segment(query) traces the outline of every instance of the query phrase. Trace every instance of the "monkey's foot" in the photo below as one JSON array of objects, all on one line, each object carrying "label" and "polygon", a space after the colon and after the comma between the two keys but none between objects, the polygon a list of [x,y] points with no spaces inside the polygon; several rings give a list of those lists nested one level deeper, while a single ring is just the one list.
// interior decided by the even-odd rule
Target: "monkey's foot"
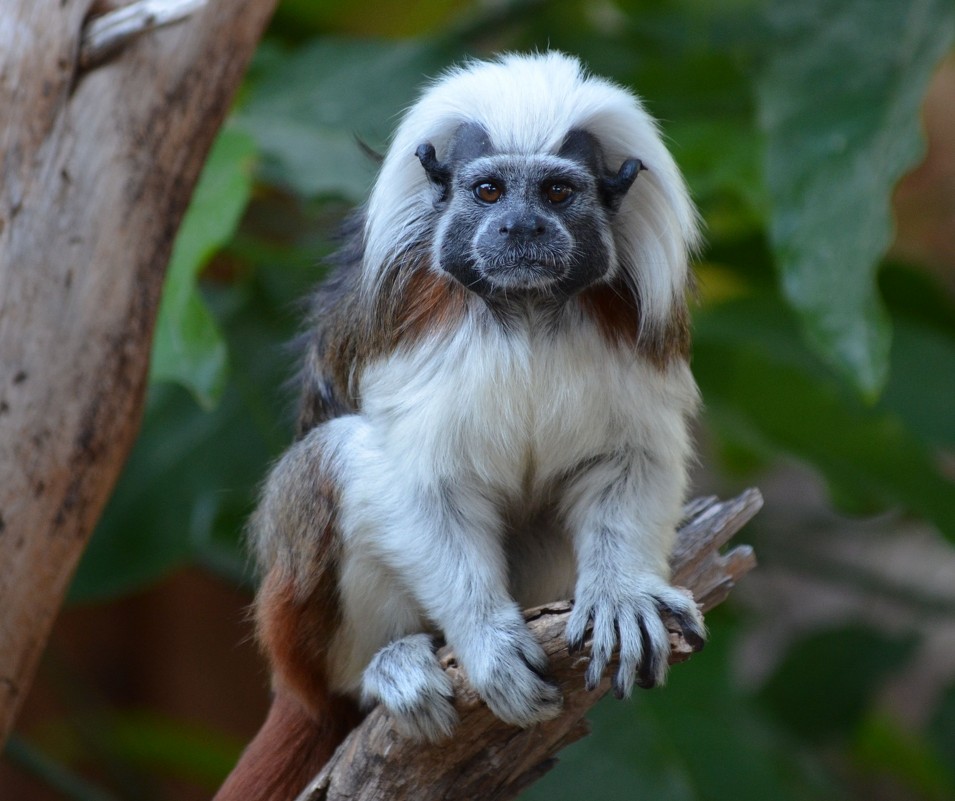
[{"label": "monkey's foot", "polygon": [[590,691],[597,687],[615,648],[619,647],[620,665],[611,685],[617,698],[629,697],[635,683],[642,688],[651,688],[665,681],[670,651],[669,635],[661,619],[661,612],[670,612],[677,621],[688,643],[702,647],[706,634],[702,616],[691,595],[684,590],[670,586],[666,581],[652,574],[642,574],[622,580],[579,581],[574,609],[567,624],[566,637],[570,651],[582,650],[588,625],[592,624],[591,660],[585,675],[585,685]]},{"label": "monkey's foot", "polygon": [[399,731],[412,739],[437,742],[450,736],[459,718],[453,706],[453,689],[450,679],[437,661],[431,637],[423,633],[407,636],[384,647],[375,655],[365,670],[362,683],[362,705],[368,707],[378,701],[390,712]]}]

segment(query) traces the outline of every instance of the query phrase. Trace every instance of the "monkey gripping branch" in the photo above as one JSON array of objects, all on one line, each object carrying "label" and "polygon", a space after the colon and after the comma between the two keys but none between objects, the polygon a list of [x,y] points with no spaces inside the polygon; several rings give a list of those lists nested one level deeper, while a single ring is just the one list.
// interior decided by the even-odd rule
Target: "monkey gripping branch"
[{"label": "monkey gripping branch", "polygon": [[[500,801],[513,798],[556,764],[555,756],[561,749],[589,733],[585,714],[610,688],[610,677],[604,679],[593,693],[585,690],[582,679],[588,659],[568,653],[563,633],[571,606],[565,602],[538,607],[525,613],[531,631],[544,648],[565,701],[560,717],[528,729],[516,729],[495,718],[465,681],[452,653],[446,647],[438,654],[442,665],[452,678],[460,721],[454,737],[436,746],[423,746],[400,736],[388,714],[376,708],[343,743],[297,801],[434,801],[465,798],[493,799]],[[671,562],[674,583],[689,588],[705,613],[723,601],[734,586],[757,562],[750,546],[739,545],[724,553],[719,551],[741,527],[757,513],[763,503],[759,490],[751,489],[724,503],[714,498],[699,498],[687,505]],[[672,664],[688,659],[699,645],[686,642],[676,621],[668,620]]]},{"label": "monkey gripping branch", "polygon": [[[413,769],[400,759],[386,780],[388,797],[413,784],[420,799],[443,784],[422,767],[431,758],[454,796],[505,797],[540,770],[545,742],[553,748],[575,736],[574,706],[585,707],[607,676],[616,697],[663,683],[670,658],[702,647],[706,630],[695,598],[673,582],[686,583],[706,602],[734,576],[720,559],[704,561],[712,585],[672,567],[692,453],[689,425],[700,399],[689,365],[689,256],[698,242],[697,216],[677,166],[641,101],[627,89],[589,73],[576,58],[557,52],[507,55],[449,70],[424,90],[398,126],[367,202],[350,220],[333,273],[315,295],[304,335],[298,437],[269,472],[249,533],[262,579],[255,606],[258,635],[270,662],[275,696],[267,719],[217,796],[218,801],[282,801],[299,793],[370,707],[378,706],[362,730],[388,717],[402,737],[375,745],[352,736],[372,768],[414,754]],[[370,777],[349,758],[350,788],[370,792]],[[568,680],[585,652],[583,686]],[[712,503],[690,510],[704,521],[715,512]],[[728,564],[745,568],[748,554],[736,552]],[[573,606],[539,607],[556,599],[573,597]],[[532,632],[520,610],[535,606]],[[439,636],[454,652],[436,653]],[[470,763],[477,786],[465,789]]]}]

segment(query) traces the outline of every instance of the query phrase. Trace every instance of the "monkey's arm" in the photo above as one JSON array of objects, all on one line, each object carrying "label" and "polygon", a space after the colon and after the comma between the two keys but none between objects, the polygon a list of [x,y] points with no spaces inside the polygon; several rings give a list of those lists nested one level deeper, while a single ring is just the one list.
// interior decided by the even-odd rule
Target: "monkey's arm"
[{"label": "monkey's arm", "polygon": [[[565,696],[564,711],[558,718],[529,729],[517,730],[493,717],[470,687],[449,648],[437,654],[453,684],[460,721],[454,738],[433,747],[394,736],[394,719],[382,708],[374,709],[299,797],[299,801],[420,801],[451,797],[512,799],[555,764],[556,753],[590,731],[584,717],[610,687],[610,679],[604,678],[595,692],[586,692],[580,678],[586,658],[567,654],[564,631],[571,607],[568,603],[554,603],[527,612],[528,626],[549,657],[554,676]],[[759,491],[749,490],[738,497],[722,502],[714,498],[701,498],[686,506],[671,564],[674,580],[691,590],[705,612],[725,600],[733,587],[756,564],[752,548],[741,544],[724,554],[719,550],[763,505]],[[671,617],[666,624],[672,646],[671,661],[684,661],[696,648],[681,637],[679,623]]]},{"label": "monkey's arm", "polygon": [[[705,637],[704,622],[691,596],[670,586],[667,562],[673,544],[685,479],[684,453],[673,444],[680,441],[668,431],[662,436],[645,436],[640,447],[624,447],[593,462],[574,478],[565,499],[567,517],[574,539],[578,568],[574,609],[567,626],[568,647],[573,651],[581,649],[588,625],[593,627],[591,659],[585,678],[588,690],[597,687],[614,651],[619,650],[620,663],[612,684],[617,698],[628,697],[635,683],[647,689],[665,681],[670,642],[660,614],[669,613],[680,619],[686,638],[702,644]],[[665,422],[669,413],[660,415],[660,428],[666,432]]]},{"label": "monkey's arm", "polygon": [[[507,590],[507,567],[501,541],[502,525],[499,514],[487,495],[464,480],[452,486],[444,483],[404,487],[395,476],[389,493],[396,501],[381,517],[389,522],[373,545],[407,586],[426,615],[444,635],[467,671],[470,683],[499,718],[524,727],[558,715],[561,704],[559,690],[543,678],[548,668],[546,655],[528,631],[519,607]],[[366,671],[366,689],[370,678]]]}]

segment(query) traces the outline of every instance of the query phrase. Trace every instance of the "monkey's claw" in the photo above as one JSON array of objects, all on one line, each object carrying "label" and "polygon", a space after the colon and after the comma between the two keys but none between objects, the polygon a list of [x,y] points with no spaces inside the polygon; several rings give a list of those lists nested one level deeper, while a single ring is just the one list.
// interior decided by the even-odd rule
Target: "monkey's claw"
[{"label": "monkey's claw", "polygon": [[705,637],[703,620],[691,596],[650,573],[627,580],[608,582],[579,582],[576,602],[566,629],[568,648],[572,653],[583,646],[588,625],[592,625],[591,656],[585,675],[585,685],[589,691],[597,687],[615,649],[619,649],[620,665],[612,681],[612,690],[617,698],[628,698],[635,684],[642,688],[651,688],[665,682],[670,652],[669,634],[661,618],[661,612],[669,612],[675,617],[689,643],[701,647]]}]

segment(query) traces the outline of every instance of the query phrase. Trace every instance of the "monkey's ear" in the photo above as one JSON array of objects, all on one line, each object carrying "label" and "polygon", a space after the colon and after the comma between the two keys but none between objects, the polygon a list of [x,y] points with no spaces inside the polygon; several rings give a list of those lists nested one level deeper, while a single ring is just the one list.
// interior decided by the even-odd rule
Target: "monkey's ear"
[{"label": "monkey's ear", "polygon": [[444,201],[447,196],[452,175],[451,167],[446,163],[438,162],[434,146],[430,143],[423,143],[416,149],[415,154],[421,163],[429,180],[440,190],[439,200]]},{"label": "monkey's ear", "polygon": [[599,179],[598,185],[601,198],[607,207],[614,213],[618,210],[624,198],[640,172],[647,169],[640,159],[631,158],[624,161],[615,177],[607,175]]},{"label": "monkey's ear", "polygon": [[616,212],[640,171],[647,169],[640,159],[632,158],[625,160],[616,175],[611,174],[607,169],[605,156],[602,148],[596,137],[585,129],[573,129],[568,132],[558,152],[559,156],[577,161],[588,168],[597,178],[598,192],[603,203],[612,213]]}]

